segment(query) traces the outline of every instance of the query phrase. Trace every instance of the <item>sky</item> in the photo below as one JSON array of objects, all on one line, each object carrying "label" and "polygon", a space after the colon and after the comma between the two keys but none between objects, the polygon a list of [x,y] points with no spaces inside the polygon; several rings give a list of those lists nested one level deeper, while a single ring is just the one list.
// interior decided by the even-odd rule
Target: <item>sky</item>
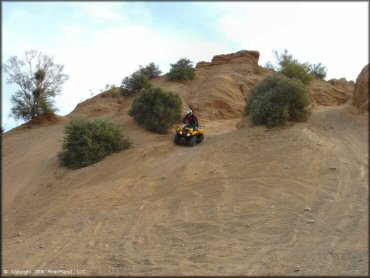
[{"label": "sky", "polygon": [[[64,72],[70,76],[65,83],[61,94],[54,99],[59,115],[65,115],[71,112],[77,104],[99,93],[108,84],[120,85],[123,78],[129,75],[139,68],[153,62],[159,66],[163,73],[169,72],[170,64],[176,63],[180,58],[188,58],[195,64],[200,61],[210,61],[214,55],[233,53],[242,50],[256,50],[260,52],[259,64],[263,66],[268,62],[276,62],[273,50],[277,50],[280,54],[285,49],[301,62],[321,63],[327,67],[327,80],[333,78],[344,78],[355,81],[362,68],[369,62],[368,52],[369,48],[369,5],[368,1],[328,2],[228,2],[200,2],[196,1],[178,2],[49,2],[2,2],[2,49],[1,60],[4,65],[12,55],[24,60],[24,51],[31,49],[36,49],[53,58],[56,63],[64,65]],[[11,105],[10,99],[18,87],[6,83],[7,76],[2,70],[2,127],[7,131],[21,124],[9,116]]]}]

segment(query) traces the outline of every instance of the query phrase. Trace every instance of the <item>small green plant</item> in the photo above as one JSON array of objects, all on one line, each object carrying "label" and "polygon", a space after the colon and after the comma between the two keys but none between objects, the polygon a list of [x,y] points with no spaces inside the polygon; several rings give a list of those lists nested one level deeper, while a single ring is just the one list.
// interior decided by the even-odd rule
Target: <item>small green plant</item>
[{"label": "small green plant", "polygon": [[112,153],[120,151],[129,148],[131,144],[131,141],[123,135],[122,131],[119,125],[103,120],[96,120],[92,121],[85,119],[75,119],[66,125],[64,130],[65,136],[61,152],[58,153],[58,158],[63,165],[71,168],[76,169],[93,164],[101,160],[106,156]]},{"label": "small green plant", "polygon": [[152,62],[153,63],[150,63],[146,66],[144,67],[140,65],[139,68],[140,73],[148,77],[148,79],[151,79],[158,76],[162,73],[158,66]]},{"label": "small green plant", "polygon": [[270,62],[265,63],[264,67],[267,68],[271,69],[275,69],[273,64],[269,61]]},{"label": "small green plant", "polygon": [[181,115],[182,101],[178,94],[164,91],[160,88],[152,87],[141,91],[135,99],[129,112],[129,115],[133,117],[139,124],[144,126],[148,130],[158,133],[163,134],[167,133],[170,127],[175,123],[181,120]]},{"label": "small green plant", "polygon": [[171,64],[171,68],[168,74],[168,79],[173,81],[186,80],[190,80],[194,79],[195,75],[194,67],[193,67],[192,63],[189,59],[185,58],[183,58],[174,64]]},{"label": "small green plant", "polygon": [[106,84],[104,88],[105,89],[100,89],[100,93],[116,89],[117,88],[118,88],[116,85],[112,84]]},{"label": "small green plant", "polygon": [[278,74],[276,75],[268,76],[259,83],[252,89],[245,109],[246,115],[249,115],[254,124],[266,124],[269,128],[275,126],[282,125],[287,121],[306,121],[310,113],[309,107],[310,103],[309,93],[303,83],[298,79],[287,78],[286,76]]},{"label": "small green plant", "polygon": [[124,90],[123,88],[115,86],[114,84],[110,85],[111,84],[106,84],[105,88],[100,90],[100,97],[104,98],[107,97],[118,98],[122,95],[123,95],[125,91]]},{"label": "small green plant", "polygon": [[325,79],[327,72],[327,70],[325,66],[321,65],[321,63],[317,64],[314,64],[310,65],[310,71],[315,77],[315,78],[323,80]]}]

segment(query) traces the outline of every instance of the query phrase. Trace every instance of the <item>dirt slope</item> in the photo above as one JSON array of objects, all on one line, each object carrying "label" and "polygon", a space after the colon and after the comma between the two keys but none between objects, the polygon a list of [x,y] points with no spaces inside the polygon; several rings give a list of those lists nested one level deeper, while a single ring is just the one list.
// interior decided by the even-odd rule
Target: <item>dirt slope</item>
[{"label": "dirt slope", "polygon": [[193,148],[179,147],[172,144],[172,135],[164,136],[153,135],[139,128],[126,117],[121,117],[126,131],[135,142],[133,149],[113,155],[90,167],[74,171],[59,167],[55,156],[61,144],[63,124],[14,132],[5,135],[3,154],[3,220],[3,269],[85,269],[88,274],[173,275],[210,275],[223,274],[234,275],[291,274],[336,275],[367,274],[367,262],[368,156],[367,115],[359,116],[347,106],[333,107],[318,107],[309,122],[269,131],[262,127],[252,127],[244,120],[235,129],[235,120],[210,122],[205,142]]},{"label": "dirt slope", "polygon": [[[337,106],[316,106],[308,122],[291,124],[286,127],[269,130],[261,126],[252,126],[247,119],[241,119],[223,109],[217,112],[205,105],[201,119],[206,128],[206,137],[203,143],[193,148],[177,146],[172,143],[173,134],[158,135],[145,131],[126,115],[133,99],[121,97],[103,97],[99,95],[80,105],[63,120],[48,124],[16,129],[5,134],[3,140],[3,216],[3,269],[10,270],[40,269],[84,271],[89,275],[368,275],[368,113],[360,113],[349,104]],[[132,149],[110,156],[95,165],[77,170],[70,170],[58,165],[57,157],[63,138],[63,128],[66,121],[81,116],[92,118],[105,118],[121,124],[124,131],[134,142]],[[171,83],[174,88],[181,89],[182,98],[186,100],[189,95],[187,84]],[[203,103],[214,103],[211,89],[206,96],[198,95]],[[224,113],[226,119],[214,120],[214,113]],[[166,86],[168,82],[159,78],[156,82]],[[216,71],[218,65],[210,68]]]}]

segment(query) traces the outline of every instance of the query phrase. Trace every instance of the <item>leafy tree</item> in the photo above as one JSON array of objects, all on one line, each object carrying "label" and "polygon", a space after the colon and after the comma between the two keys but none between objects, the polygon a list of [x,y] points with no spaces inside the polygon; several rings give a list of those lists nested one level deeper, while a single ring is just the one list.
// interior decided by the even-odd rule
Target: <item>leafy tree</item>
[{"label": "leafy tree", "polygon": [[121,88],[123,89],[124,95],[133,95],[139,93],[141,89],[145,88],[149,88],[151,85],[149,82],[149,78],[138,70],[139,71],[136,71],[128,77],[125,77],[122,82]]},{"label": "leafy tree", "polygon": [[85,119],[75,119],[66,125],[64,130],[65,136],[61,152],[57,155],[62,164],[75,169],[88,166],[101,160],[106,156],[114,152],[117,152],[129,148],[131,144],[131,141],[123,135],[122,130],[119,125],[100,119],[92,121]]},{"label": "leafy tree", "polygon": [[152,87],[141,91],[135,99],[129,112],[129,115],[134,117],[135,120],[149,130],[158,133],[163,134],[167,133],[169,128],[175,123],[181,120],[181,112],[182,104],[181,99],[178,94],[164,91],[160,88]]},{"label": "leafy tree", "polygon": [[140,73],[141,73],[149,78],[147,79],[151,79],[160,75],[162,72],[157,65],[152,62],[153,63],[150,63],[146,66],[144,67],[140,65],[139,68]]},{"label": "leafy tree", "polygon": [[50,57],[36,50],[25,51],[25,59],[21,60],[14,56],[10,57],[7,63],[3,65],[3,71],[8,74],[9,77],[7,81],[8,84],[15,84],[19,86],[20,90],[16,92],[11,99],[13,106],[11,109],[11,115],[17,120],[30,120],[39,115],[55,113],[56,109],[54,106],[54,99],[56,95],[60,94],[64,82],[68,79],[68,75],[63,73],[64,66],[54,63],[53,58]]},{"label": "leafy tree", "polygon": [[246,107],[246,115],[250,115],[251,119],[254,124],[265,124],[269,127],[273,127],[278,125],[282,125],[287,121],[306,121],[310,113],[309,107],[310,103],[309,93],[304,85],[300,80],[287,77],[278,73],[277,75],[269,76],[265,78],[252,89]]},{"label": "leafy tree", "polygon": [[191,80],[195,78],[195,73],[194,68],[191,61],[187,58],[183,58],[174,64],[171,64],[171,68],[168,74],[168,79],[171,80],[175,81],[180,80]]}]

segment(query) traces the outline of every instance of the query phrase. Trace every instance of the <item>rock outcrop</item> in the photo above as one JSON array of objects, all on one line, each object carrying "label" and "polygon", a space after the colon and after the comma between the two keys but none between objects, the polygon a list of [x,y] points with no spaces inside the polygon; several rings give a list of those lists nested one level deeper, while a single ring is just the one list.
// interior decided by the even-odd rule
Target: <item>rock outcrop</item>
[{"label": "rock outcrop", "polygon": [[252,51],[242,50],[235,53],[227,54],[223,54],[214,56],[211,62],[206,62],[202,61],[198,63],[197,62],[196,68],[201,68],[209,66],[219,65],[221,64],[238,63],[242,63],[249,64],[253,66],[258,66],[258,62],[260,54],[258,51]]},{"label": "rock outcrop", "polygon": [[[276,73],[273,69],[262,67],[258,65],[260,54],[258,51],[241,50],[236,53],[217,55],[212,58],[211,62],[203,61],[197,63],[195,71],[197,76],[194,80],[185,82],[177,82],[169,81],[164,77],[159,77],[152,80],[153,85],[161,87],[166,90],[174,91],[179,93],[185,106],[192,106],[201,117],[208,120],[238,118],[243,116],[246,102],[249,96],[250,90],[259,82],[268,75]],[[339,79],[323,80],[314,80],[308,87],[313,105],[332,106],[345,104],[351,99],[354,91],[355,85],[354,81],[348,81],[344,78]]]},{"label": "rock outcrop", "polygon": [[215,119],[222,119],[241,118],[244,112],[245,101],[248,97],[250,89],[260,81],[268,74],[274,71],[262,67],[258,65],[258,60],[260,55],[258,51],[249,51],[244,50],[234,53],[214,56],[211,62],[202,61],[196,64],[196,79],[186,82],[175,82],[166,80],[165,77],[159,77],[152,80],[153,85],[161,87],[166,90],[175,91],[179,93],[185,106],[191,106],[202,119],[214,120]]},{"label": "rock outcrop", "polygon": [[360,112],[364,112],[369,111],[369,64],[367,64],[362,70],[358,77],[357,76],[354,92],[352,99],[352,103]]},{"label": "rock outcrop", "polygon": [[313,81],[309,88],[312,102],[316,105],[331,106],[336,105],[340,105],[344,104],[352,97],[355,85],[354,81],[348,81],[344,78],[339,79],[333,79],[326,81],[321,80],[317,80]]}]

